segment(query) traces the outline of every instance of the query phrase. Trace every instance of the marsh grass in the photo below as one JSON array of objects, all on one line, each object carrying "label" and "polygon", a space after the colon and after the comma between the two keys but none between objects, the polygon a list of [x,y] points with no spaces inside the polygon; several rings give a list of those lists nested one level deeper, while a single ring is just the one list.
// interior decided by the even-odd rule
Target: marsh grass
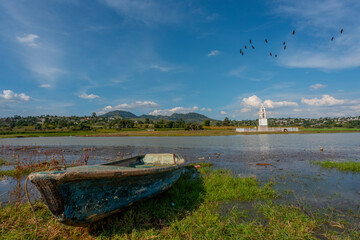
[{"label": "marsh grass", "polygon": [[[46,151],[40,151],[39,147],[29,146],[24,146],[15,150],[19,152],[16,154],[10,151],[15,151],[8,146],[3,145],[0,152],[7,160],[0,159],[0,166],[14,166],[10,169],[0,169],[0,177],[11,177],[16,178],[20,177],[25,176],[33,172],[42,171],[46,171],[57,168],[83,165],[87,165],[89,159],[94,150],[93,148],[84,148],[80,155],[74,160],[74,155],[72,156],[73,160],[72,159],[71,164],[67,164],[63,151],[61,147],[52,150]],[[9,150],[11,155],[8,154]]]},{"label": "marsh grass", "polygon": [[[187,167],[185,172],[171,189],[153,198],[136,203],[124,211],[97,222],[86,228],[64,226],[57,222],[42,202],[35,202],[35,210],[39,225],[37,239],[191,239],[316,239],[317,236],[330,238],[337,236],[342,237],[341,232],[323,232],[323,222],[306,214],[301,208],[291,205],[274,203],[272,199],[280,197],[272,187],[272,183],[261,184],[255,177],[248,177],[244,178],[236,177],[229,171],[221,170],[212,170],[210,164],[203,163],[197,171],[193,166]],[[33,239],[35,222],[28,204],[12,204],[0,209],[0,239]],[[352,233],[354,237],[359,233]]]},{"label": "marsh grass", "polygon": [[14,163],[9,162],[1,158],[0,159],[0,166],[7,166],[14,165]]},{"label": "marsh grass", "polygon": [[336,169],[347,172],[355,172],[359,173],[360,171],[360,162],[351,161],[343,162],[325,161],[316,161],[313,163],[319,165],[322,167],[330,169]]}]

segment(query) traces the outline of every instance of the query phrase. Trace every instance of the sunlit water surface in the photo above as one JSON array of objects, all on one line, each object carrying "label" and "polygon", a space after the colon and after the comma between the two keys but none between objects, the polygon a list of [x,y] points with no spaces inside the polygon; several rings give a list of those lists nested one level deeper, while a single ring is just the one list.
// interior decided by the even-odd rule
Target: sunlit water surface
[{"label": "sunlit water surface", "polygon": [[[345,173],[337,170],[327,170],[311,163],[312,161],[321,160],[346,161],[360,161],[360,133],[333,133],[331,134],[274,134],[196,137],[52,137],[0,139],[0,145],[19,147],[24,146],[35,146],[42,151],[61,147],[68,162],[81,155],[83,148],[93,148],[94,150],[88,164],[100,163],[128,156],[153,152],[158,153],[162,152],[177,153],[184,157],[187,162],[198,162],[205,161],[213,163],[215,167],[231,169],[235,174],[243,176],[255,176],[263,182],[273,179],[277,183],[275,187],[281,192],[295,191],[283,199],[287,201],[301,201],[316,207],[322,207],[330,205],[340,208],[359,208],[360,188],[360,174]],[[22,187],[24,179],[7,179],[0,180],[0,201],[8,201],[11,197],[11,190]],[[255,163],[269,163],[269,166],[259,166]],[[325,151],[319,151],[321,146]],[[13,155],[17,155],[15,149]]]}]

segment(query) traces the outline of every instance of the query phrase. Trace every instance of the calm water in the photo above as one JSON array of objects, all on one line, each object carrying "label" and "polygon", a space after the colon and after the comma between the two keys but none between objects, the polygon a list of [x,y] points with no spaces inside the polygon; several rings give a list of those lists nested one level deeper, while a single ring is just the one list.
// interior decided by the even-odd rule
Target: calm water
[{"label": "calm water", "polygon": [[[189,162],[210,161],[217,167],[231,169],[238,175],[255,175],[263,182],[273,179],[277,182],[276,187],[280,191],[295,190],[295,194],[289,196],[289,201],[298,200],[317,206],[335,205],[341,208],[359,208],[360,188],[360,174],[343,173],[335,170],[326,170],[312,164],[313,160],[360,161],[360,133],[334,133],[332,134],[274,134],[223,136],[189,137],[68,137],[0,139],[0,144],[15,146],[37,146],[43,150],[61,147],[68,156],[75,153],[80,153],[84,147],[96,149],[89,163],[93,164],[118,158],[125,155],[134,155],[152,152],[174,152],[180,154]],[[10,195],[8,191],[22,184],[23,180],[15,179],[2,179],[0,183],[0,201],[7,201]],[[255,165],[257,163],[270,163],[268,167]],[[321,147],[325,148],[323,152],[319,151]]]}]

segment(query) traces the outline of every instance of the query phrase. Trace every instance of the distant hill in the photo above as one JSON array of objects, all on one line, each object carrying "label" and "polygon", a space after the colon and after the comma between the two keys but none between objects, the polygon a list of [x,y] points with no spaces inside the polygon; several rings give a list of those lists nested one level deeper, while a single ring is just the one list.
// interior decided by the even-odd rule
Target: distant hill
[{"label": "distant hill", "polygon": [[182,119],[186,122],[202,122],[206,120],[213,120],[204,115],[192,112],[192,113],[183,114],[179,113],[175,113],[170,116],[171,120],[178,121],[176,120]]},{"label": "distant hill", "polygon": [[113,117],[130,118],[137,118],[139,117],[134,114],[130,112],[126,111],[114,110],[116,111],[112,111],[105,114],[101,115],[101,117]]},{"label": "distant hill", "polygon": [[117,111],[112,111],[105,114],[101,115],[101,117],[118,117],[132,119],[145,119],[147,118],[153,120],[157,120],[161,119],[168,120],[177,121],[181,119],[186,122],[198,122],[198,123],[202,122],[206,120],[210,120],[217,121],[204,115],[192,112],[192,113],[183,114],[181,113],[175,113],[170,116],[156,115],[146,115],[144,114],[140,116],[136,116],[136,115],[130,112],[126,111],[122,111],[116,110]]}]

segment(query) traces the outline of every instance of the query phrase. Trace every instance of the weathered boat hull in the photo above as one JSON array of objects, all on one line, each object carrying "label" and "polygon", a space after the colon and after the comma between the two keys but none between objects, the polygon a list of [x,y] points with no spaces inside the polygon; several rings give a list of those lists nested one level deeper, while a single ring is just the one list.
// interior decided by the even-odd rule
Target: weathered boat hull
[{"label": "weathered boat hull", "polygon": [[[121,210],[135,202],[144,199],[149,198],[166,190],[172,186],[172,184],[178,180],[181,174],[183,164],[175,164],[170,167],[157,167],[149,169],[144,169],[128,171],[127,168],[116,171],[110,165],[111,174],[105,174],[103,170],[99,177],[93,174],[87,175],[85,170],[80,177],[69,170],[65,173],[60,171],[37,173],[30,178],[40,192],[43,200],[57,219],[64,224],[77,226],[90,224],[90,223],[110,215]],[[108,166],[100,165],[88,166],[87,172],[95,168],[109,168]],[[73,174],[72,177],[67,177],[66,173]]]}]

